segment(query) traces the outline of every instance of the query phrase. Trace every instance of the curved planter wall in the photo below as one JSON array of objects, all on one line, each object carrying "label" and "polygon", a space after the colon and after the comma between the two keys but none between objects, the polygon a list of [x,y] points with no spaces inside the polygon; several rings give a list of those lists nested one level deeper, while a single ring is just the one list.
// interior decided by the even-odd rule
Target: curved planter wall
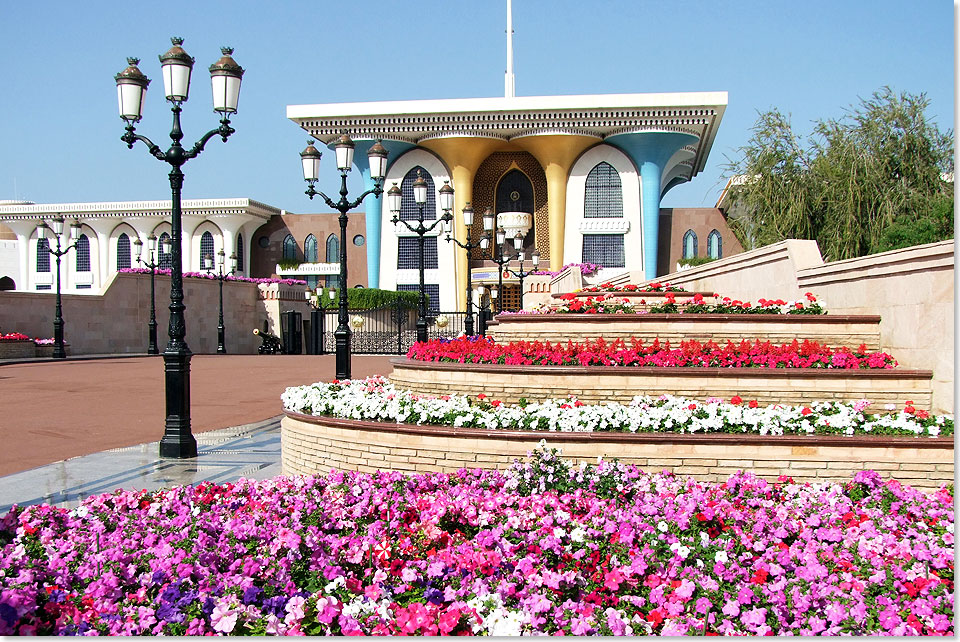
[{"label": "curved planter wall", "polygon": [[807,405],[817,401],[855,401],[866,398],[872,403],[867,412],[883,412],[885,404],[892,403],[901,408],[908,399],[918,408],[929,410],[932,400],[931,386],[932,372],[927,370],[846,370],[767,368],[632,367],[518,366],[428,362],[398,358],[390,361],[394,367],[390,380],[398,386],[423,394],[436,395],[456,393],[474,396],[481,393],[508,403],[517,403],[522,397],[529,400],[575,396],[585,402],[597,403],[608,401],[629,402],[634,396],[644,394],[655,396],[667,394],[702,400],[711,397],[729,399],[735,395],[767,405],[777,403],[792,405]]},{"label": "curved planter wall", "polygon": [[856,471],[870,469],[920,489],[935,490],[954,479],[953,438],[884,438],[808,437],[713,434],[705,435],[505,431],[380,423],[311,416],[286,411],[281,423],[283,474],[315,474],[335,469],[369,472],[395,470],[408,473],[433,471],[451,472],[464,468],[508,468],[514,459],[523,459],[542,438],[550,447],[561,448],[564,459],[593,462],[600,456],[635,464],[649,472],[667,470],[706,482],[719,482],[742,469],[771,480],[785,474],[799,481],[849,480]]},{"label": "curved planter wall", "polygon": [[490,327],[487,334],[500,343],[519,341],[581,342],[602,337],[606,340],[637,338],[648,344],[657,339],[675,344],[685,340],[712,341],[719,343],[762,340],[778,344],[809,340],[829,346],[857,348],[863,343],[870,351],[880,351],[880,316],[873,315],[690,314],[516,314],[504,313],[496,316],[496,324]]}]

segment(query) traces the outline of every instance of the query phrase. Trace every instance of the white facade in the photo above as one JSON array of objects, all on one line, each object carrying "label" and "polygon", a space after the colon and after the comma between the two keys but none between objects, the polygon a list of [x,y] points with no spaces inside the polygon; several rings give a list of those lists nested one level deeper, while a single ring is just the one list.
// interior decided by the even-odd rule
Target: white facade
[{"label": "white facade", "polygon": [[[20,203],[0,206],[0,222],[18,235],[15,248],[18,278],[14,278],[18,291],[51,290],[56,284],[56,258],[50,254],[49,270],[41,270],[44,261],[38,262],[38,227],[42,221],[49,221],[60,214],[65,220],[62,248],[70,243],[69,226],[75,220],[79,221],[88,252],[83,247],[75,248],[61,259],[61,291],[73,293],[99,293],[101,289],[126,262],[120,259],[129,243],[129,267],[138,267],[134,242],[138,238],[143,244],[143,260],[149,260],[148,238],[151,234],[159,238],[164,234],[171,235],[170,201],[116,202],[47,204]],[[202,272],[201,239],[206,231],[214,238],[214,253],[222,249],[227,257],[238,251],[238,242],[243,244],[242,261],[238,268],[239,275],[249,274],[253,232],[280,210],[249,199],[190,199],[182,201],[182,267],[184,272]],[[50,230],[45,236],[51,248],[56,250],[57,242]],[[154,256],[154,262],[162,258]]]}]

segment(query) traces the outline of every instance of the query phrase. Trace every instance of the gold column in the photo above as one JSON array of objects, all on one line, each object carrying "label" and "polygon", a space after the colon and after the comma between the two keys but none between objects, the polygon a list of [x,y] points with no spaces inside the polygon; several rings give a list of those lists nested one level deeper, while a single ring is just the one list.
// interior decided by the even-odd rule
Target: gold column
[{"label": "gold column", "polygon": [[[503,140],[488,138],[471,137],[433,138],[419,144],[437,154],[450,170],[455,193],[454,216],[454,237],[463,242],[467,242],[466,231],[461,212],[466,203],[473,200],[472,191],[475,174],[481,163],[494,151],[505,144]],[[456,299],[458,309],[466,309],[466,284],[469,261],[466,252],[458,247],[456,254]],[[481,212],[475,213],[474,225],[478,225]]]},{"label": "gold column", "polygon": [[544,169],[547,183],[550,249],[550,269],[556,271],[563,267],[566,183],[570,168],[583,151],[601,141],[597,137],[578,135],[550,134],[548,135],[531,135],[513,139],[514,143],[534,156]]}]

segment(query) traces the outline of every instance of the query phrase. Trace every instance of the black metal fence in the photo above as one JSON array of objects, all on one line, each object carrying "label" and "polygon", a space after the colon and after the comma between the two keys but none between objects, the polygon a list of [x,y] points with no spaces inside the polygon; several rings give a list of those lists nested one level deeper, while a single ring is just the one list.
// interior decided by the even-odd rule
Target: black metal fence
[{"label": "black metal fence", "polygon": [[[405,354],[416,341],[417,308],[397,300],[396,304],[373,309],[348,311],[350,320],[357,316],[364,320],[360,327],[352,325],[351,352],[355,354]],[[335,333],[338,323],[338,312],[335,307],[323,310],[313,310],[308,320],[303,320],[306,354],[322,354],[335,352]],[[427,311],[428,339],[443,338],[454,338],[465,332],[466,313],[462,311],[451,312]],[[447,323],[442,329],[436,322],[441,316],[446,317]],[[475,331],[479,330],[478,315],[474,312],[474,323]]]}]

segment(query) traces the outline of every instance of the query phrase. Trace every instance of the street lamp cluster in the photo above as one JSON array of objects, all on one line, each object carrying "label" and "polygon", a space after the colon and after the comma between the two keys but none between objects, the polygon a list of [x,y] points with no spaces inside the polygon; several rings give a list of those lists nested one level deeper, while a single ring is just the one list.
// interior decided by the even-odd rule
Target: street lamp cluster
[{"label": "street lamp cluster", "polygon": [[451,231],[452,213],[454,198],[454,190],[446,180],[439,191],[440,205],[443,214],[429,226],[425,226],[424,211],[428,194],[428,184],[419,171],[413,183],[413,191],[415,203],[418,207],[418,217],[415,226],[399,217],[402,203],[402,190],[394,183],[387,193],[388,208],[393,215],[392,222],[397,226],[401,224],[418,237],[419,271],[419,289],[418,318],[416,324],[417,342],[427,342],[427,333],[425,279],[425,236],[441,225],[448,236]]},{"label": "street lamp cluster", "polygon": [[52,229],[53,234],[57,242],[56,250],[48,245],[47,250],[56,257],[57,272],[56,281],[56,304],[54,324],[54,339],[53,358],[66,358],[63,329],[64,325],[61,298],[61,258],[71,250],[76,248],[80,235],[80,222],[75,219],[70,226],[70,243],[65,246],[61,243],[64,229],[64,218],[59,215],[51,219],[51,226],[45,220],[38,226],[38,238],[44,239],[46,232]]},{"label": "street lamp cluster", "polygon": [[137,141],[144,142],[151,156],[170,165],[172,247],[169,331],[169,340],[163,355],[165,367],[166,409],[165,431],[160,443],[160,457],[192,458],[197,456],[197,445],[190,428],[190,351],[185,340],[185,323],[183,298],[181,193],[184,177],[181,166],[201,153],[209,140],[218,134],[224,142],[236,131],[230,126],[230,116],[237,112],[240,87],[244,70],[232,59],[232,48],[221,48],[222,57],[209,67],[213,99],[213,110],[221,115],[220,126],[205,133],[189,151],[180,144],[183,137],[180,121],[182,105],[188,98],[194,59],[182,49],[183,38],[171,38],[172,46],[160,59],[166,100],[172,104],[173,123],[170,134],[171,146],[165,151],[146,137],[136,133],[135,126],[142,118],[145,94],[150,81],[138,68],[139,58],[128,58],[128,67],[115,76],[120,116],[126,123],[126,130],[121,139],[131,150]]},{"label": "street lamp cluster", "polygon": [[[492,208],[487,207],[482,217],[483,235],[476,241],[470,241],[474,219],[474,211],[469,201],[462,210],[463,221],[466,228],[466,242],[462,242],[450,236],[450,230],[447,231],[446,242],[452,241],[465,250],[467,258],[466,265],[467,276],[466,287],[466,310],[465,331],[468,336],[474,336],[472,282],[472,275],[469,265],[470,252],[477,248],[485,251],[489,246],[495,219]],[[480,294],[482,299],[482,290]]]},{"label": "street lamp cluster", "polygon": [[206,254],[203,258],[203,267],[206,272],[211,275],[219,281],[219,306],[218,329],[218,341],[217,354],[226,354],[224,336],[223,297],[223,283],[226,278],[234,274],[237,270],[237,266],[238,260],[236,254],[232,253],[230,257],[230,271],[224,272],[225,253],[222,248],[217,254],[217,272],[213,274],[214,264],[214,259],[212,254]]},{"label": "street lamp cluster", "polygon": [[[138,263],[146,266],[150,271],[151,298],[150,303],[150,318],[148,324],[148,354],[158,354],[157,337],[157,324],[155,312],[155,277],[156,269],[160,264],[159,257],[155,258],[155,252],[157,248],[157,238],[152,233],[148,238],[148,244],[149,260],[145,261],[142,259],[143,247],[142,241],[138,238],[134,241],[136,252],[136,259]],[[161,241],[161,254],[170,255],[171,251],[171,242],[169,236],[164,236]]]},{"label": "street lamp cluster", "polygon": [[308,188],[305,192],[311,199],[318,194],[328,206],[339,212],[340,236],[339,276],[340,292],[338,311],[338,326],[334,333],[336,342],[336,376],[338,380],[351,379],[351,331],[349,326],[347,292],[347,213],[359,206],[366,197],[371,194],[378,198],[382,192],[382,181],[386,173],[388,152],[378,141],[367,151],[371,177],[374,181],[374,187],[364,192],[356,199],[352,201],[348,200],[347,174],[352,169],[355,145],[345,132],[335,144],[335,151],[337,167],[341,174],[340,200],[336,202],[314,188],[319,176],[321,153],[314,145],[314,140],[308,140],[308,146],[300,153],[304,180],[308,183]]}]

